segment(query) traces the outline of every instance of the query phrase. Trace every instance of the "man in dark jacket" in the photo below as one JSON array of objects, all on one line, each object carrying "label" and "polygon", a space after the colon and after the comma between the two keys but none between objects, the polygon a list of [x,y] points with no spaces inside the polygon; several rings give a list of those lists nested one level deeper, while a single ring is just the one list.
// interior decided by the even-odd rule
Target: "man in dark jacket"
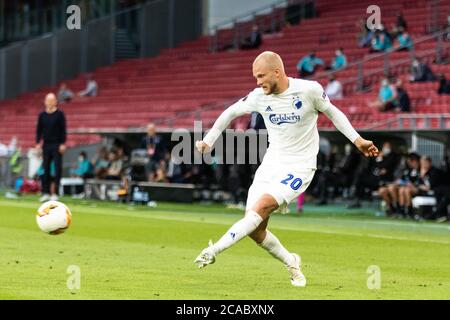
[{"label": "man in dark jacket", "polygon": [[148,182],[153,180],[153,176],[159,167],[160,160],[164,160],[165,152],[166,150],[161,136],[156,133],[156,129],[155,124],[151,123],[147,125],[147,135],[142,138],[140,148],[146,149],[149,157],[149,162],[146,167],[146,174],[148,178]]},{"label": "man in dark jacket", "polygon": [[[57,106],[57,99],[54,93],[48,93],[45,99],[45,110],[39,114],[36,135],[36,149],[43,152],[43,164],[44,174],[42,190],[43,188],[43,194],[39,201],[44,202],[50,200],[58,200],[59,185],[62,173],[62,167],[63,155],[66,149],[65,143],[66,141],[66,120],[63,111],[59,110]],[[51,174],[50,167],[53,160],[55,167],[55,178],[54,176],[55,187],[50,197]]]},{"label": "man in dark jacket", "polygon": [[259,48],[259,47],[262,43],[262,36],[258,25],[254,24],[252,28],[252,31],[250,35],[241,45],[241,49],[254,49]]}]

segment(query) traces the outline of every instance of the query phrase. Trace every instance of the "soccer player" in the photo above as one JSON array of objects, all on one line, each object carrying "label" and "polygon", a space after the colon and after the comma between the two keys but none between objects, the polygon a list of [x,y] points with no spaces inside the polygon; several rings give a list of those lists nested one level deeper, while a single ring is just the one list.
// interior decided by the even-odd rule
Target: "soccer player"
[{"label": "soccer player", "polygon": [[258,87],[223,112],[203,140],[195,142],[198,152],[209,152],[217,139],[233,119],[247,113],[258,112],[263,116],[268,132],[270,145],[261,164],[256,173],[248,194],[245,216],[237,222],[215,243],[210,242],[195,260],[195,264],[200,268],[215,262],[216,256],[239,241],[246,236],[250,236],[254,241],[286,266],[290,276],[292,285],[302,287],[306,285],[306,279],[301,271],[301,259],[299,255],[289,252],[267,228],[270,214],[282,206],[288,204],[305,191],[312,180],[316,169],[316,158],[319,148],[319,136],[317,128],[318,111],[325,113],[339,131],[343,133],[366,157],[378,156],[378,150],[372,141],[365,140],[356,132],[344,114],[333,105],[318,82],[291,78],[286,76],[282,60],[278,54],[267,51],[260,54],[253,62],[253,75],[256,79]]}]

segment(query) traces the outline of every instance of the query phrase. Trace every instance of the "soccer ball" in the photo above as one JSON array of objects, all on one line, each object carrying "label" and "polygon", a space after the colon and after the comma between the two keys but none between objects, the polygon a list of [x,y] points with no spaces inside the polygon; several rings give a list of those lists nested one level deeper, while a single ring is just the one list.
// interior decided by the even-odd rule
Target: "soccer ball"
[{"label": "soccer ball", "polygon": [[41,230],[47,233],[52,235],[56,235],[65,232],[71,224],[72,216],[70,211],[68,207],[64,204],[60,202],[56,201],[49,201],[42,204],[38,210],[36,216],[36,220],[38,225]]}]

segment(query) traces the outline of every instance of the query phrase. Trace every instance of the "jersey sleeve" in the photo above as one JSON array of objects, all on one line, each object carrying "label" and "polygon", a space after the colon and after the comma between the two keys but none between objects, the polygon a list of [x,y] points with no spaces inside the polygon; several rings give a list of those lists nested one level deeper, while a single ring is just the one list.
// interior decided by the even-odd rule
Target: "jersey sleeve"
[{"label": "jersey sleeve", "polygon": [[218,118],[215,122],[213,126],[203,140],[208,146],[212,147],[217,139],[221,134],[223,130],[225,130],[234,119],[245,114],[248,114],[254,111],[257,111],[257,94],[256,89],[248,94],[246,97],[242,98],[238,101],[226,109]]},{"label": "jersey sleeve", "polygon": [[320,83],[314,81],[312,84],[309,94],[314,106],[314,107],[317,111],[324,112],[330,107],[331,103],[328,96],[326,95],[325,91]]}]

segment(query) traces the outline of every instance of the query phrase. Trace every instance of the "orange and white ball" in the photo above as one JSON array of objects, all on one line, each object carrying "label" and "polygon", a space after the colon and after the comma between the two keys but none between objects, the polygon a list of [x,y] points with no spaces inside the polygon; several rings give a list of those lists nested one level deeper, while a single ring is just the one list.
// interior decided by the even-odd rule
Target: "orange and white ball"
[{"label": "orange and white ball", "polygon": [[38,210],[36,216],[36,220],[39,227],[42,231],[52,235],[56,235],[62,233],[66,231],[70,225],[72,220],[72,215],[69,209],[66,205],[61,202],[57,201],[49,201],[42,204]]}]

